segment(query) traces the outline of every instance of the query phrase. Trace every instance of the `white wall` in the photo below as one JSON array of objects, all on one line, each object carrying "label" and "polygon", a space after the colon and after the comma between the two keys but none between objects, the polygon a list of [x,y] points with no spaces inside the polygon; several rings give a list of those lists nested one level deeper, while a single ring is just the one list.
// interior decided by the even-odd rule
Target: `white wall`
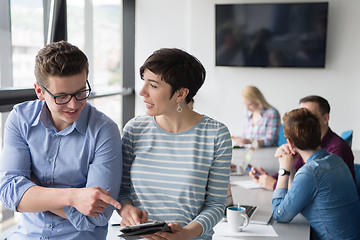
[{"label": "white wall", "polygon": [[[353,149],[360,150],[360,109],[359,105],[360,79],[360,32],[358,24],[360,23],[360,0],[329,0],[328,31],[326,65],[325,69],[280,69],[232,67],[215,67],[215,4],[222,3],[253,3],[257,2],[268,3],[276,0],[250,1],[239,0],[235,1],[213,0],[136,0],[136,70],[140,67],[144,61],[154,50],[164,47],[176,47],[187,51],[197,57],[204,65],[207,71],[207,79],[195,98],[195,110],[205,114],[225,123],[229,128],[232,134],[236,135],[240,130],[241,113],[244,108],[241,102],[240,93],[245,85],[256,85],[263,93],[268,101],[278,109],[281,115],[287,111],[297,107],[299,99],[307,95],[314,94],[322,96],[328,100],[331,106],[331,112],[330,127],[340,135],[343,130],[354,129]],[[137,97],[136,114],[145,114],[142,99]],[[139,77],[136,81],[136,92],[140,89],[142,82]],[[276,2],[299,2],[299,0],[277,0]],[[139,76],[138,71],[135,76]]]}]

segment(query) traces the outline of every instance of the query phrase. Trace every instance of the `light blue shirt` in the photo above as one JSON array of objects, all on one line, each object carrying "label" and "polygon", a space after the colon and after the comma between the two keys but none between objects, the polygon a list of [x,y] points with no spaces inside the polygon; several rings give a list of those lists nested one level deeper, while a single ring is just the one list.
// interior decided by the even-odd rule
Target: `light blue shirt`
[{"label": "light blue shirt", "polygon": [[213,234],[213,228],[223,217],[229,181],[229,173],[232,154],[232,143],[228,128],[223,124],[206,116],[196,125],[187,131],[179,133],[170,133],[159,127],[153,117],[147,116],[141,116],[133,119],[125,125],[123,136],[124,176],[119,198],[119,202],[132,201],[134,206],[147,211],[149,215],[149,221],[161,220],[170,223],[178,223],[184,226],[193,221],[199,223],[203,229],[203,234],[195,239],[211,239]]},{"label": "light blue shirt", "polygon": [[327,153],[326,149],[322,149],[312,154],[304,166],[299,169],[294,177],[292,184],[289,190],[282,188],[275,189],[273,195],[273,215],[274,219],[280,222],[290,222],[299,212],[303,215],[311,225],[311,239],[344,239],[360,240],[360,205],[359,198],[353,178],[347,166],[341,158],[335,155]]},{"label": "light blue shirt", "polygon": [[[37,100],[16,105],[9,115],[5,126],[4,145],[0,162],[1,194],[1,200],[5,207],[15,211],[24,193],[35,184],[30,179],[31,175],[40,186],[52,188],[78,188],[98,186],[110,192],[111,196],[116,199],[119,193],[122,175],[122,155],[120,134],[117,125],[108,117],[87,103],[84,108],[78,120],[62,131],[58,131],[53,125],[48,117],[49,111],[44,101]],[[68,220],[47,211],[38,213],[22,213],[22,218],[16,231],[8,236],[8,240],[17,239],[21,240],[28,239],[105,239],[107,234],[107,223],[114,209],[110,204],[99,217],[89,217],[82,214],[73,207],[69,206],[64,209]]]}]

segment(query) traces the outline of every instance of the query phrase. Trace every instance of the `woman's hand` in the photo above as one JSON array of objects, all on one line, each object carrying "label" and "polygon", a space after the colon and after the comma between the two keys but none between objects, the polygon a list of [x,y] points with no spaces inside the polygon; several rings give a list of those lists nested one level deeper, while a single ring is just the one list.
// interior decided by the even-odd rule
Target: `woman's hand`
[{"label": "woman's hand", "polygon": [[122,220],[120,224],[122,226],[126,226],[137,225],[142,223],[146,223],[148,219],[148,213],[145,211],[134,207],[131,203],[128,202],[123,204],[121,209],[119,212],[119,213],[122,218]]},{"label": "woman's hand", "polygon": [[293,168],[297,153],[296,155],[296,153],[289,143],[285,144],[284,144],[277,148],[275,155],[275,157],[279,159],[279,162],[280,168],[283,168],[289,171]]},{"label": "woman's hand", "polygon": [[158,232],[156,233],[143,236],[141,237],[151,240],[186,240],[191,239],[193,238],[189,236],[189,230],[186,230],[188,229],[182,227],[180,224],[176,223],[170,223],[168,226],[170,227],[172,232],[171,233],[165,232]]}]

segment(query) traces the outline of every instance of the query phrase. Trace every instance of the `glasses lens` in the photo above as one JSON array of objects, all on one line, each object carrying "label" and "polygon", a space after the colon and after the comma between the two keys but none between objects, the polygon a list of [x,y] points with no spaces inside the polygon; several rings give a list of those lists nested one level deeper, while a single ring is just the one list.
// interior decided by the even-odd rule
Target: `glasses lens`
[{"label": "glasses lens", "polygon": [[90,93],[90,91],[88,88],[87,90],[81,91],[76,94],[75,97],[77,100],[83,100],[89,97]]},{"label": "glasses lens", "polygon": [[63,95],[65,96],[60,96],[55,98],[55,102],[58,104],[64,104],[70,101],[71,95]]}]

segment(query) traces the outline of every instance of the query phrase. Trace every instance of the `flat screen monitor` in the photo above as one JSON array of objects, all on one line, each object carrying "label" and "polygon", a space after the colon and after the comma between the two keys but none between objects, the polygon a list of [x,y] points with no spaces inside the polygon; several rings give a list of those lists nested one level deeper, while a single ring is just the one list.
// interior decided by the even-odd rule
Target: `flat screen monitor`
[{"label": "flat screen monitor", "polygon": [[216,66],[272,67],[324,68],[325,64],[328,6],[328,2],[308,2],[304,3],[238,4],[215,4],[216,18]]}]

